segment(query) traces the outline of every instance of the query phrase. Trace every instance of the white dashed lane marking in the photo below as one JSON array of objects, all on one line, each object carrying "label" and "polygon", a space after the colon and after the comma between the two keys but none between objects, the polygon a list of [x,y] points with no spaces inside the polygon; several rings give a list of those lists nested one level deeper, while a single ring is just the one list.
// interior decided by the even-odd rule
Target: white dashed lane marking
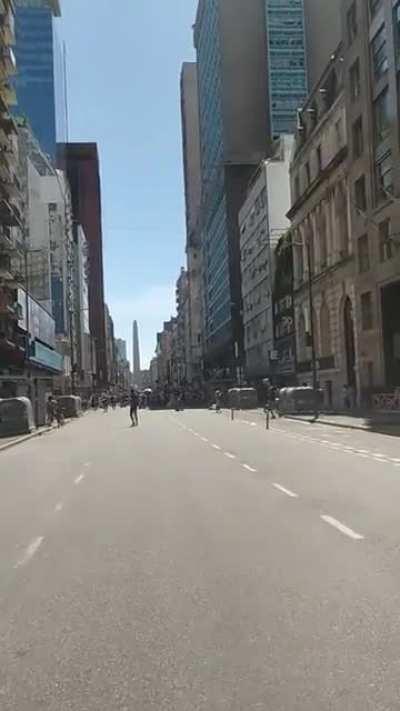
[{"label": "white dashed lane marking", "polygon": [[287,496],[291,498],[299,498],[298,494],[288,489],[277,483],[274,483],[273,486],[279,491]]},{"label": "white dashed lane marking", "polygon": [[257,469],[254,468],[247,464],[243,464],[243,468],[250,472],[255,473],[257,473]]},{"label": "white dashed lane marking", "polygon": [[229,452],[226,452],[224,453],[226,457],[232,460],[236,459],[236,456],[233,454]]},{"label": "white dashed lane marking", "polygon": [[79,485],[84,479],[85,478],[83,474],[81,474],[74,480],[74,484],[77,485]]},{"label": "white dashed lane marking", "polygon": [[356,532],[333,517],[326,515],[321,515],[321,518],[324,522],[333,527],[348,537],[354,540],[363,540],[364,536]]},{"label": "white dashed lane marking", "polygon": [[211,444],[212,448],[218,451],[221,451],[221,447],[219,445],[213,444],[212,445]]},{"label": "white dashed lane marking", "polygon": [[38,537],[33,539],[25,551],[24,554],[14,567],[17,569],[26,565],[34,556],[36,554],[43,543],[45,537]]},{"label": "white dashed lane marking", "polygon": [[56,504],[55,509],[54,508],[55,513],[58,513],[62,511],[64,506],[62,502],[60,502]]}]

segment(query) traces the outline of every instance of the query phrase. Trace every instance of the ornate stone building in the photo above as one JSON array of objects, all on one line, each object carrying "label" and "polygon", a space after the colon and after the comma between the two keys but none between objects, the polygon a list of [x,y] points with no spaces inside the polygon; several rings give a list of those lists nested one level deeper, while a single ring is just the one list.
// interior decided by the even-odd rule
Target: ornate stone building
[{"label": "ornate stone building", "polygon": [[[350,211],[347,170],[348,141],[343,80],[343,48],[340,44],[300,113],[291,173],[292,205],[289,214],[292,224],[292,236],[294,259],[294,300],[298,382],[312,384],[312,336],[314,340],[318,382],[324,393],[325,407],[340,407],[343,402],[343,386],[351,385],[355,396],[357,390],[356,333],[354,326],[355,297],[354,282],[354,257],[350,231]],[[313,329],[311,322],[311,305],[313,310]]]}]

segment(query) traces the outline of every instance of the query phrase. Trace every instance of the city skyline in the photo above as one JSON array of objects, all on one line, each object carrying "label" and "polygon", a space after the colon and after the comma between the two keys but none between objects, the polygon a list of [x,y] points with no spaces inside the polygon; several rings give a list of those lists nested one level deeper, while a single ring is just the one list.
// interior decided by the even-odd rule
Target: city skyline
[{"label": "city skyline", "polygon": [[[63,18],[60,33],[67,47],[70,140],[98,140],[102,174],[103,227],[106,298],[114,318],[117,333],[128,342],[128,352],[132,353],[132,313],[141,324],[142,365],[147,368],[155,350],[155,334],[175,310],[174,285],[176,274],[182,265],[185,240],[185,215],[183,187],[180,116],[179,77],[182,61],[193,59],[194,55],[191,29],[195,16],[197,0],[176,0],[173,13],[167,3],[157,3],[157,22],[154,22],[154,1],[124,5],[124,13],[115,13],[111,3],[101,2],[96,7],[96,33],[93,33],[93,10],[91,4],[77,0],[62,3]],[[110,26],[119,38],[119,53],[104,53],[103,48],[109,44]],[[124,108],[115,124],[115,107],[120,105],[121,91],[125,93]],[[148,107],[154,100],[154,86],[157,86],[157,111],[149,113]],[[141,28],[133,44],[131,27]],[[148,52],[148,34],[152,37],[153,51]],[[159,119],[162,114],[164,129],[160,132]],[[143,56],[147,56],[145,73],[142,66]],[[105,84],[108,98],[104,101]],[[94,61],[86,62],[89,54]],[[126,88],[135,86],[133,92]]]}]

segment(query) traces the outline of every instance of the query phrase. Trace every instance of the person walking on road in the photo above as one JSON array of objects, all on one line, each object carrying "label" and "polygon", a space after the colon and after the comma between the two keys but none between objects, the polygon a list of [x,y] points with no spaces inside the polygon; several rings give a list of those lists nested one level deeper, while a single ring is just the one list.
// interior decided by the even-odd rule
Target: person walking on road
[{"label": "person walking on road", "polygon": [[271,383],[267,378],[264,382],[266,389],[266,399],[265,412],[270,414],[272,417],[272,419],[276,419],[275,409],[276,405],[276,400],[277,392],[275,387]]},{"label": "person walking on road", "polygon": [[56,412],[56,404],[53,398],[53,396],[49,396],[48,400],[47,401],[47,423],[50,428],[53,424]]},{"label": "person walking on road", "polygon": [[138,413],[139,400],[138,395],[132,387],[130,395],[130,418],[132,423],[132,427],[138,426],[139,422]]},{"label": "person walking on road", "polygon": [[216,412],[219,413],[221,413],[222,400],[222,393],[220,390],[216,390],[215,395]]}]

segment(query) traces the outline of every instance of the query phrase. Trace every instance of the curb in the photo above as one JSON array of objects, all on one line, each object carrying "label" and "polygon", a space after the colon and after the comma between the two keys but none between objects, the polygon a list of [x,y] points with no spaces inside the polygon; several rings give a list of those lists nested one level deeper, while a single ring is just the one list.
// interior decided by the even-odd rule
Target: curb
[{"label": "curb", "polygon": [[285,415],[284,419],[295,421],[299,421],[307,423],[311,425],[326,425],[346,429],[364,431],[370,431],[368,427],[366,426],[355,425],[340,423],[328,420],[312,420],[305,418]]},{"label": "curb", "polygon": [[0,444],[0,452],[5,451],[18,445],[28,441],[35,438],[39,437],[52,431],[53,428],[46,428],[46,429],[30,433],[30,434],[20,437],[14,440],[3,445]]}]

